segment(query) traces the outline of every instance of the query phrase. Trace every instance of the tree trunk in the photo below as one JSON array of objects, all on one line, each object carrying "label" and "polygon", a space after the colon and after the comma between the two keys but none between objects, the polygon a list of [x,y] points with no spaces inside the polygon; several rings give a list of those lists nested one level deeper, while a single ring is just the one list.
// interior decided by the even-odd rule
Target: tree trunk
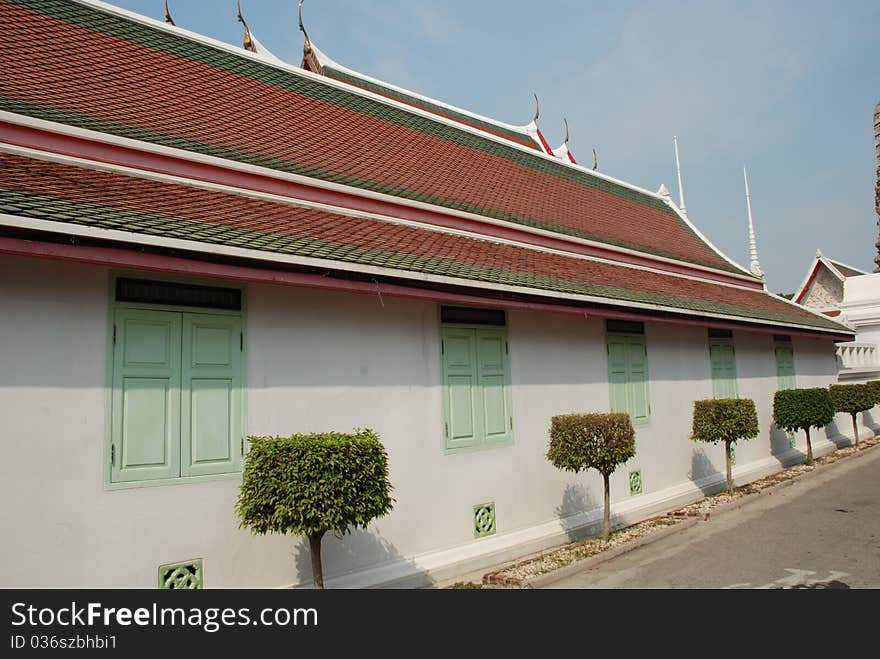
[{"label": "tree trunk", "polygon": [[733,494],[733,490],[732,469],[730,456],[731,442],[730,440],[725,440],[726,473],[728,494],[732,496]]},{"label": "tree trunk", "polygon": [[804,429],[806,433],[807,455],[806,464],[810,466],[813,462],[813,455],[811,443],[810,432],[810,428],[808,427]]},{"label": "tree trunk", "polygon": [[603,474],[604,488],[604,497],[603,542],[607,542],[610,535],[610,489],[609,474]]},{"label": "tree trunk", "polygon": [[321,531],[309,535],[309,540],[314,586],[315,589],[324,589],[322,564],[321,555],[321,542],[325,532]]},{"label": "tree trunk", "polygon": [[851,413],[854,432],[854,446],[858,446],[859,441],[859,437],[857,425],[857,413]]}]

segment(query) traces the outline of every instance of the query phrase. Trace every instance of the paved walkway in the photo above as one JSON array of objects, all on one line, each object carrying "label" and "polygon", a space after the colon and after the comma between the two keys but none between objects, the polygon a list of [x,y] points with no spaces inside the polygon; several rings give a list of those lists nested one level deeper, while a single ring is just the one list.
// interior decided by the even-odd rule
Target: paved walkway
[{"label": "paved walkway", "polygon": [[785,486],[764,491],[744,505],[629,552],[556,580],[544,579],[540,587],[562,589],[611,588],[615,589],[636,588],[692,589],[701,588],[880,588],[880,449],[878,445],[831,465],[825,466]]}]

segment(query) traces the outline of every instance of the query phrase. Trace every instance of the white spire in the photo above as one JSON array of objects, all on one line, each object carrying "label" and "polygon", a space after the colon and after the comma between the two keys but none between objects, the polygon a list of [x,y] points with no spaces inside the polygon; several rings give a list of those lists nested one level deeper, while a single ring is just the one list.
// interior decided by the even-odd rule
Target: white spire
[{"label": "white spire", "polygon": [[677,140],[677,136],[674,136],[674,143],[676,163],[678,182],[680,202],[679,206],[682,214],[686,217],[687,213],[682,183],[681,171],[678,146]]},{"label": "white spire", "polygon": [[764,274],[760,266],[757,248],[751,208],[749,187],[745,165],[743,169],[744,174],[749,226],[750,272],[757,277],[763,278]]}]

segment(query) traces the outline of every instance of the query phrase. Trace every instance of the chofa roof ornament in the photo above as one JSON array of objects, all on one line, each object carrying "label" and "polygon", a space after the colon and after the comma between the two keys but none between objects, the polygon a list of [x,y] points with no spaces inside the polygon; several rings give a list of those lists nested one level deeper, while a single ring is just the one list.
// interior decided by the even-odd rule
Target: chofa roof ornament
[{"label": "chofa roof ornament", "polygon": [[170,13],[168,4],[168,0],[165,0],[164,4],[165,22],[173,26],[177,26],[176,25]]},{"label": "chofa roof ornament", "polygon": [[258,52],[248,26],[241,12],[240,0],[237,0],[237,19],[244,27],[244,32],[243,45],[245,49],[256,54]]},{"label": "chofa roof ornament", "polygon": [[303,23],[302,16],[302,8],[304,0],[299,0],[298,5],[298,25],[304,36],[304,45],[303,50],[304,54],[309,54],[312,50],[310,39],[306,30]]},{"label": "chofa roof ornament", "polygon": [[298,27],[304,36],[303,55],[302,68],[323,75],[323,69],[312,47],[311,41],[303,23],[302,14],[302,8],[304,0],[299,0],[298,5]]},{"label": "chofa roof ornament", "polygon": [[534,115],[532,121],[536,123],[540,115],[540,111],[539,100],[537,94],[533,92],[533,94],[535,101],[535,110]]},{"label": "chofa roof ornament", "polygon": [[553,155],[559,159],[565,161],[567,161],[573,164],[577,164],[577,163],[569,149],[568,144],[570,137],[569,125],[566,118],[563,119],[565,130],[565,137],[563,143],[557,148],[552,151]]}]

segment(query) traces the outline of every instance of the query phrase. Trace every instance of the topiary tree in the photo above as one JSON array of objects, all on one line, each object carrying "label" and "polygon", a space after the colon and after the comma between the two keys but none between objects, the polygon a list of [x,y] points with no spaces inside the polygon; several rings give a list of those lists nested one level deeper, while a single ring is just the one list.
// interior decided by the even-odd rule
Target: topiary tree
[{"label": "topiary tree", "polygon": [[773,408],[773,420],[778,427],[793,431],[801,429],[806,431],[807,451],[806,464],[812,464],[813,457],[810,434],[810,429],[824,427],[833,420],[835,411],[828,389],[822,388],[805,388],[780,390],[775,393]]},{"label": "topiary tree", "polygon": [[874,404],[880,404],[880,380],[867,381],[866,385],[873,394],[874,398]]},{"label": "topiary tree", "polygon": [[250,437],[251,447],[247,455],[236,511],[242,528],[248,527],[254,535],[270,533],[302,535],[309,539],[314,587],[323,590],[323,573],[321,557],[321,540],[328,530],[343,534],[353,527],[365,528],[372,519],[385,515],[392,509],[391,486],[388,480],[387,457],[385,450],[374,431],[356,429],[353,434],[329,433],[298,434],[287,437]]},{"label": "topiary tree", "polygon": [[757,414],[754,401],[749,399],[710,399],[694,401],[691,440],[715,443],[724,442],[726,462],[727,489],[729,494],[733,494],[733,485],[731,463],[731,445],[738,441],[757,437],[759,430]]},{"label": "topiary tree", "polygon": [[557,468],[577,473],[594,467],[603,475],[604,496],[603,541],[607,542],[610,532],[610,476],[619,464],[624,463],[635,455],[635,433],[628,414],[624,413],[573,414],[554,416],[551,421],[549,446],[546,457]]},{"label": "topiary tree", "polygon": [[867,384],[850,384],[846,385],[829,385],[829,392],[836,412],[851,414],[854,433],[854,446],[858,445],[859,439],[856,419],[858,412],[867,411],[873,407],[876,401],[876,394]]}]

